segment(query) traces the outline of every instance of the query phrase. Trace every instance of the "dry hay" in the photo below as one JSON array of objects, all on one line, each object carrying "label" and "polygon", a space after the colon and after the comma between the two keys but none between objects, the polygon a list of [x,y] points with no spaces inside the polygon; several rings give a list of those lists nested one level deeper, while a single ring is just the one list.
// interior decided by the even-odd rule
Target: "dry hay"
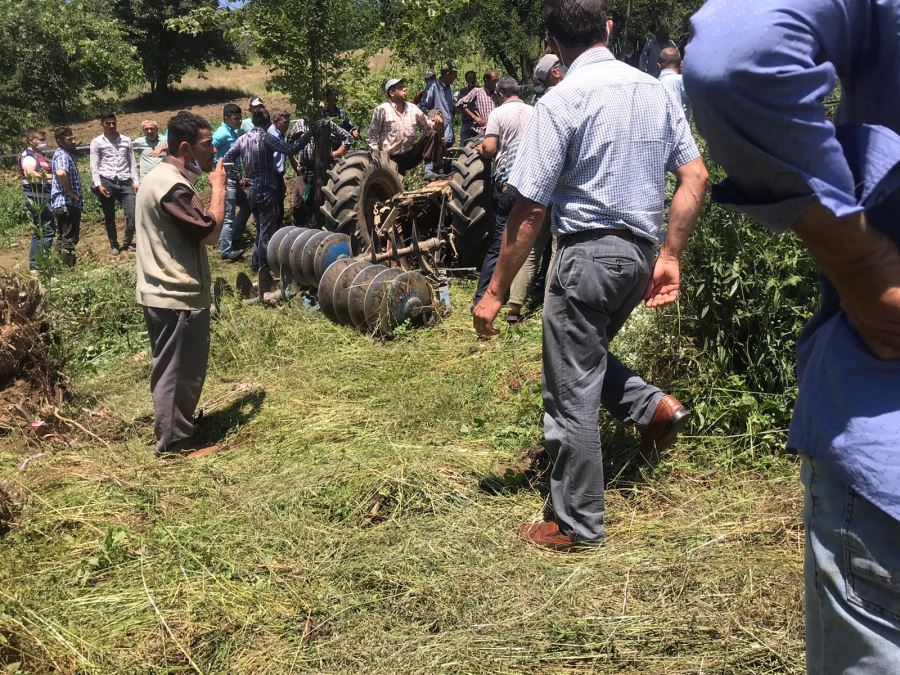
[{"label": "dry hay", "polygon": [[51,351],[52,338],[45,310],[44,293],[37,282],[7,275],[0,278],[0,429],[9,429],[20,425],[49,405],[60,402],[66,390],[65,380]]}]

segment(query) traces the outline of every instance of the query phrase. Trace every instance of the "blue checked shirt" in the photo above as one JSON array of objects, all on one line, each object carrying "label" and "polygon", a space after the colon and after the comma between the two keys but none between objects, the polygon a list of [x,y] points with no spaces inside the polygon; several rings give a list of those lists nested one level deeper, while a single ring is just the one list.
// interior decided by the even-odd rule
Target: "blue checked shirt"
[{"label": "blue checked shirt", "polygon": [[[751,3],[709,0],[692,19],[693,37],[688,46],[684,82],[692,101],[695,121],[712,154],[728,173],[728,180],[712,189],[712,198],[735,210],[745,212],[777,232],[790,228],[810,202],[817,202],[839,217],[864,211],[870,224],[900,245],[900,3],[875,0],[758,0]],[[797,345],[799,390],[787,444],[831,466],[851,488],[900,521],[900,361],[877,360],[868,350],[841,306],[834,288],[823,278],[821,307],[802,333]],[[840,79],[842,89],[840,108],[832,121],[822,101]]]},{"label": "blue checked shirt", "polygon": [[239,158],[245,175],[250,182],[251,187],[259,194],[270,190],[273,194],[278,186],[276,164],[274,154],[279,153],[287,155],[295,155],[303,149],[309,141],[309,137],[302,138],[293,143],[289,143],[279,139],[260,128],[256,127],[238,138],[224,156],[224,162],[236,162]]},{"label": "blue checked shirt", "polygon": [[431,85],[427,91],[420,107],[425,112],[435,109],[441,112],[444,120],[444,140],[447,146],[453,145],[455,137],[454,130],[455,108],[455,97],[451,86],[445,84],[438,78]]},{"label": "blue checked shirt", "polygon": [[[52,178],[50,204],[50,209],[58,209],[71,206],[82,209],[83,197],[78,168],[73,156],[68,152],[61,148],[54,153],[52,160]],[[74,202],[66,193],[60,180],[56,174],[59,169],[67,173],[73,190],[78,197],[78,203]]]},{"label": "blue checked shirt", "polygon": [[658,80],[616,59],[606,48],[594,48],[583,53],[571,65],[565,78],[540,99],[520,144],[508,183],[526,198],[552,208],[551,228],[554,234],[563,235],[594,229],[626,229],[656,243],[663,219],[665,172],[674,170],[699,156],[699,151],[681,109]]}]

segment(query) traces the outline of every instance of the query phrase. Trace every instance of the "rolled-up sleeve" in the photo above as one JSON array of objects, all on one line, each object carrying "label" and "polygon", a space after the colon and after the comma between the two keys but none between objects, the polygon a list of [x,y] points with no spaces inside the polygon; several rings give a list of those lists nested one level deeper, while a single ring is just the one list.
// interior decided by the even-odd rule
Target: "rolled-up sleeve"
[{"label": "rolled-up sleeve", "polygon": [[519,145],[508,182],[513,187],[524,197],[545,206],[549,205],[552,196],[564,167],[570,142],[574,128],[567,113],[560,104],[551,110],[547,99],[553,97],[552,91],[538,102]]},{"label": "rolled-up sleeve", "polygon": [[177,184],[161,199],[160,206],[166,212],[179,227],[199,241],[215,230],[216,222],[212,215],[206,210],[196,192],[183,185]]},{"label": "rolled-up sleeve", "polygon": [[[768,0],[746,3],[711,0],[692,18],[693,37],[686,49],[684,80],[698,130],[707,140],[711,154],[725,169],[729,177],[712,191],[713,198],[729,207],[747,213],[775,231],[790,228],[810,201],[816,201],[840,218],[862,210],[853,172],[834,124],[828,119],[823,101],[835,88],[838,68],[844,73],[860,32],[854,26],[862,21],[863,4],[844,1],[793,0],[789,3]],[[887,144],[882,151],[895,153],[897,144]],[[886,160],[893,167],[900,159],[897,154]]]}]

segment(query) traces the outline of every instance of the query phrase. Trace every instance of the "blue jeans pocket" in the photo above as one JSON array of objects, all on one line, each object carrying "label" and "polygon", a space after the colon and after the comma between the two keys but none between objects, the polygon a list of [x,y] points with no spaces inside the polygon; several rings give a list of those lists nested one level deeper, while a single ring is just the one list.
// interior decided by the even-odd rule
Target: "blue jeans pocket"
[{"label": "blue jeans pocket", "polygon": [[900,528],[895,520],[851,490],[848,500],[846,521],[843,530],[844,550],[847,585],[847,598],[850,603],[894,621],[900,621],[900,551],[897,547],[895,538]]}]

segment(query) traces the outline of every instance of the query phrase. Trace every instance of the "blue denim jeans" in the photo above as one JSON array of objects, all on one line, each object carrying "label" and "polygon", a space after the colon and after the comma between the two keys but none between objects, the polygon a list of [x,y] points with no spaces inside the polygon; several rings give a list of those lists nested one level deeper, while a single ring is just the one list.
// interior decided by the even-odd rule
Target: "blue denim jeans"
[{"label": "blue denim jeans", "polygon": [[247,194],[240,186],[237,180],[229,176],[226,183],[225,212],[220,238],[220,253],[225,256],[235,250],[235,245],[241,241],[251,214]]},{"label": "blue denim jeans", "polygon": [[32,219],[33,229],[28,262],[30,271],[38,269],[38,257],[43,258],[48,254],[52,245],[56,231],[54,218],[48,203],[43,204],[39,202],[35,205],[26,197],[25,204]]},{"label": "blue denim jeans", "polygon": [[900,673],[900,523],[860,496],[825,464],[806,455],[802,455],[801,479],[805,489],[804,522],[806,537],[805,563],[807,668],[810,674],[886,675]]}]

